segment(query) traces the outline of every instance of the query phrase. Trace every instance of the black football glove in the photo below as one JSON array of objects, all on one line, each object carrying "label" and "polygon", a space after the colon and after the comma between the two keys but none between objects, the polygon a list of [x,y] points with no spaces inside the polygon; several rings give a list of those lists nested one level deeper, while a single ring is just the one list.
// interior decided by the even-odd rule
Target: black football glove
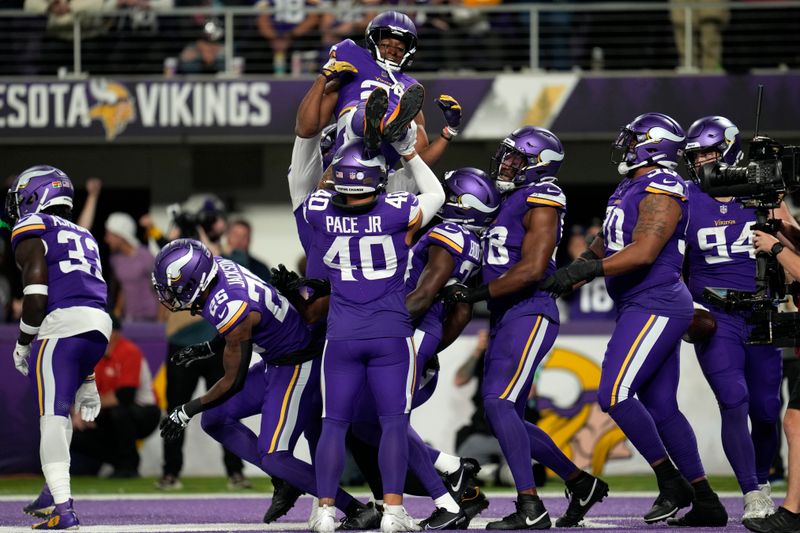
[{"label": "black football glove", "polygon": [[171,362],[179,366],[189,367],[193,363],[202,360],[210,358],[214,356],[214,351],[209,342],[205,342],[185,347],[174,353],[170,357]]},{"label": "black football glove", "polygon": [[296,273],[289,270],[282,264],[279,264],[277,268],[271,268],[271,275],[270,284],[283,294],[288,294],[295,289],[292,288],[292,284],[296,282],[301,277]]},{"label": "black football glove", "polygon": [[542,283],[540,287],[543,290],[552,294],[556,297],[562,296],[572,291],[574,285],[583,281],[590,281],[596,277],[604,275],[602,261],[598,260],[577,260],[569,265],[559,269]]},{"label": "black football glove", "polygon": [[180,437],[184,430],[187,426],[191,418],[191,417],[185,413],[184,405],[181,405],[172,410],[169,415],[162,420],[159,426],[161,437],[167,440],[174,440]]},{"label": "black football glove", "polygon": [[446,287],[441,292],[444,302],[449,304],[462,303],[467,303],[471,304],[480,301],[486,300],[490,298],[488,285],[483,285],[476,288],[469,288],[462,284],[457,283]]},{"label": "black football glove", "polygon": [[434,100],[434,101],[441,110],[444,116],[447,126],[448,133],[453,137],[457,135],[462,121],[462,109],[458,101],[450,95],[443,94]]},{"label": "black football glove", "polygon": [[315,299],[330,295],[331,291],[331,286],[328,280],[300,277],[291,283],[289,289],[296,291],[303,287],[313,290],[313,299]]}]

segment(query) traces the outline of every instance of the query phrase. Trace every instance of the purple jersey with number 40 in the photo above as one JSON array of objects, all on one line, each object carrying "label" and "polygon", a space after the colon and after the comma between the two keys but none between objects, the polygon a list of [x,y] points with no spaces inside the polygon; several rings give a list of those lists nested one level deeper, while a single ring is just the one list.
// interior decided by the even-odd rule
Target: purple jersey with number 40
[{"label": "purple jersey with number 40", "polygon": [[352,64],[358,71],[353,78],[340,88],[337,102],[334,111],[337,119],[345,109],[356,105],[361,101],[366,101],[367,97],[375,88],[382,87],[388,92],[389,100],[387,111],[387,117],[391,114],[398,104],[400,97],[407,88],[416,83],[415,79],[401,72],[392,73],[397,81],[396,86],[385,70],[378,65],[369,51],[357,45],[354,41],[347,39],[332,46],[329,55],[339,61],[344,61]]},{"label": "purple jersey with number 40", "polygon": [[[465,284],[479,271],[481,260],[481,249],[480,242],[477,236],[467,229],[457,223],[440,223],[429,230],[412,248],[411,268],[405,284],[409,293],[416,288],[419,279],[428,262],[428,251],[430,246],[437,246],[442,248],[450,254],[454,262],[453,270],[449,281]],[[419,321],[416,328],[441,338],[443,321],[445,317],[445,309],[443,303],[437,299]]]},{"label": "purple jersey with number 40", "polygon": [[[558,212],[558,219],[556,231],[556,249],[561,240],[566,203],[565,195],[555,181],[550,179],[542,180],[514,190],[506,194],[500,207],[498,216],[483,236],[483,254],[482,277],[484,285],[499,277],[522,259],[522,245],[526,232],[524,218],[530,209],[545,207],[555,208]],[[501,318],[509,319],[532,314],[542,314],[555,323],[559,323],[559,313],[554,300],[550,294],[540,290],[537,283],[514,294],[489,300],[488,306],[494,322]],[[545,279],[556,270],[554,250],[542,279]]]},{"label": "purple jersey with number 40", "polygon": [[14,227],[12,233],[12,247],[14,251],[23,239],[35,237],[41,239],[45,246],[45,254],[48,270],[48,295],[47,314],[56,309],[80,306],[92,307],[105,310],[107,299],[107,288],[103,277],[97,242],[88,230],[62,218],[42,213],[28,215],[20,219]]},{"label": "purple jersey with number 40", "polygon": [[686,185],[683,179],[675,172],[667,169],[657,169],[634,179],[626,178],[621,182],[609,200],[603,225],[603,232],[607,258],[632,243],[632,236],[638,220],[640,202],[649,194],[659,194],[675,198],[681,209],[681,218],[675,230],[659,254],[654,263],[617,276],[606,276],[607,290],[621,313],[629,306],[668,317],[683,318],[692,316],[693,308],[688,290],[681,280],[686,228],[689,216]]},{"label": "purple jersey with number 40", "polygon": [[218,265],[217,278],[213,283],[206,301],[201,312],[203,318],[216,327],[220,335],[224,336],[234,329],[253,311],[258,312],[261,316],[259,323],[252,329],[252,339],[255,349],[267,363],[272,359],[307,347],[311,341],[311,334],[299,314],[278,291],[245,268],[227,259],[215,256],[214,260]]},{"label": "purple jersey with number 40", "polygon": [[693,183],[688,183],[690,220],[687,227],[688,286],[694,300],[703,303],[702,294],[705,287],[728,288],[745,291],[754,291],[756,270],[755,251],[752,241],[752,227],[756,222],[756,214],[754,209],[744,207],[733,199],[723,202],[712,198]]},{"label": "purple jersey with number 40", "polygon": [[315,231],[313,253],[322,257],[331,286],[327,338],[349,340],[391,337],[410,337],[413,332],[409,315],[405,305],[406,290],[404,281],[408,266],[409,246],[405,243],[409,227],[422,217],[416,197],[412,194],[403,192],[378,195],[375,205],[364,213],[351,212],[335,205],[333,199],[337,193],[326,190],[317,190],[304,203],[306,218]]}]

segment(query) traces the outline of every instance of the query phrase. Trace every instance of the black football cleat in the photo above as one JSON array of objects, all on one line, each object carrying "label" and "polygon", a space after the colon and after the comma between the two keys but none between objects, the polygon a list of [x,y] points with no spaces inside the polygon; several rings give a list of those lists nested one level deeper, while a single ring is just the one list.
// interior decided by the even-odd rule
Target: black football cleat
[{"label": "black football cleat", "polygon": [[758,533],[794,533],[800,531],[800,516],[790,512],[783,507],[778,507],[776,511],[772,514],[763,518],[752,518],[744,519],[741,523],[749,530]]},{"label": "black football cleat", "polygon": [[690,506],[694,498],[694,491],[691,485],[681,475],[659,483],[659,494],[650,510],[644,516],[644,521],[649,524],[665,520],[675,515],[679,509]]},{"label": "black football cleat", "polygon": [[569,504],[563,516],[557,519],[555,523],[556,527],[577,527],[594,504],[603,500],[608,494],[609,485],[601,479],[584,472],[576,480],[567,482],[567,487],[565,491]]},{"label": "black football cleat", "polygon": [[728,517],[726,510],[715,493],[713,499],[697,500],[694,501],[692,507],[686,514],[679,518],[671,518],[666,521],[669,526],[682,527],[724,527],[727,525]]},{"label": "black football cleat", "polygon": [[480,466],[476,459],[470,458],[460,458],[460,466],[454,473],[442,475],[445,486],[456,502],[460,503],[468,489],[475,486],[474,482],[477,474],[480,470]]},{"label": "black football cleat", "polygon": [[382,125],[383,138],[388,142],[394,142],[400,140],[405,135],[409,125],[422,108],[425,94],[424,89],[421,84],[414,84],[405,90],[396,107],[390,116],[386,117]]},{"label": "black football cleat", "polygon": [[382,512],[376,507],[374,502],[370,501],[351,516],[346,516],[342,521],[337,530],[375,530],[381,528]]},{"label": "black football cleat", "polygon": [[503,518],[502,520],[488,523],[485,529],[496,530],[517,530],[546,529],[550,528],[552,524],[548,513],[541,499],[537,496],[523,494],[519,494],[518,499],[515,503],[516,507],[516,512]]},{"label": "black football cleat", "polygon": [[489,507],[489,502],[486,497],[481,491],[478,486],[469,488],[459,504],[467,517],[466,529],[473,518]]},{"label": "black football cleat", "polygon": [[437,508],[430,517],[420,522],[419,525],[422,530],[443,530],[466,529],[468,523],[468,519],[462,508],[456,513],[450,512],[443,508]]},{"label": "black football cleat", "polygon": [[364,144],[367,154],[376,155],[379,151],[382,138],[382,126],[388,106],[389,97],[386,91],[382,88],[378,87],[371,92],[367,99],[364,110]]},{"label": "black football cleat", "polygon": [[273,494],[270,506],[267,510],[263,518],[263,523],[270,523],[280,518],[289,512],[303,492],[289,484],[289,483],[279,478],[272,478],[273,490]]}]

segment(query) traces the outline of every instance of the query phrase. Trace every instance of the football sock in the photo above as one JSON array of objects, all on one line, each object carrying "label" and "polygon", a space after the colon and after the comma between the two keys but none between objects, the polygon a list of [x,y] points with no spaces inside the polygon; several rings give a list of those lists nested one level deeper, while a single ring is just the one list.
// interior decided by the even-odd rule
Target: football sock
[{"label": "football sock", "polygon": [[667,456],[667,452],[661,439],[652,417],[642,403],[637,398],[628,398],[614,405],[607,412],[635,447],[650,465]]},{"label": "football sock", "polygon": [[669,458],[667,458],[657,465],[653,467],[654,472],[656,476],[659,481],[666,481],[674,479],[680,477],[680,473]]},{"label": "football sock", "polygon": [[531,462],[531,446],[525,426],[512,402],[495,398],[484,398],[484,406],[486,417],[494,433],[498,440],[514,479],[517,490],[521,492],[535,487]]},{"label": "football sock", "polygon": [[705,476],[705,474],[699,454],[694,431],[683,414],[679,411],[675,411],[672,416],[658,423],[658,431],[664,445],[670,457],[679,471],[687,480],[691,481]]},{"label": "football sock", "polygon": [[439,497],[434,499],[434,503],[437,508],[443,508],[452,513],[458,513],[460,509],[459,505],[456,502],[453,498],[451,494],[445,492],[445,494]]},{"label": "football sock", "polygon": [[61,416],[45,415],[40,418],[41,441],[40,446],[40,459],[45,480],[56,504],[66,503],[71,498],[70,477],[69,469],[70,465],[69,445],[67,439],[68,430],[71,429],[71,422],[68,418]]},{"label": "football sock", "polygon": [[450,474],[456,471],[461,467],[460,458],[456,456],[450,455],[430,447],[429,446],[428,450],[435,467],[439,471],[448,474]]},{"label": "football sock", "polygon": [[698,501],[717,501],[718,498],[712,489],[707,479],[702,479],[691,484],[694,488],[695,500]]},{"label": "football sock", "polygon": [[755,467],[758,483],[763,484],[768,481],[769,472],[778,449],[779,437],[776,421],[771,422],[751,419],[752,432],[751,432],[754,449],[755,459]]},{"label": "football sock", "polygon": [[[723,448],[734,472],[743,494],[758,489],[758,481],[756,477],[755,462],[755,454],[752,440],[749,432],[747,419],[748,415],[748,405],[744,403],[734,408],[721,410],[721,417],[722,425],[721,436]],[[777,432],[777,425],[773,425],[773,429]]]},{"label": "football sock", "polygon": [[560,477],[565,480],[576,471],[577,467],[557,446],[547,433],[535,425],[529,422],[524,422],[524,426],[528,434],[530,445],[531,455],[539,462],[556,473]]},{"label": "football sock", "polygon": [[408,452],[409,460],[408,467],[416,476],[424,488],[428,495],[435,499],[442,497],[444,495],[449,495],[442,480],[430,459],[427,446],[413,428],[409,426],[408,431]]},{"label": "football sock", "polygon": [[403,494],[408,467],[409,451],[408,437],[409,417],[406,413],[400,415],[380,416],[381,436],[378,457],[379,467],[383,483],[384,494]]}]

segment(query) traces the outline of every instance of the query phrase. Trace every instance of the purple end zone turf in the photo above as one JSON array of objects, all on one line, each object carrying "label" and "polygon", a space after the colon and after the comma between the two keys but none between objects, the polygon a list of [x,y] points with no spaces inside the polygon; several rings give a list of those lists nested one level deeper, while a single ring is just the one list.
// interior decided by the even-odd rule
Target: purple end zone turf
[{"label": "purple end zone turf", "polygon": [[[259,524],[268,505],[268,498],[260,499],[246,498],[204,499],[188,497],[177,499],[153,499],[119,500],[86,500],[76,499],[75,509],[83,525],[88,526],[117,525],[229,523]],[[609,498],[595,506],[588,517],[595,527],[611,527],[616,531],[680,531],[667,527],[664,523],[647,526],[640,518],[649,508],[655,497],[630,497],[618,496]],[[17,501],[0,501],[0,526],[17,526],[28,527],[39,520],[23,514],[21,509],[29,500],[21,499]],[[490,497],[491,506],[477,519],[485,521],[502,517],[514,511],[513,495]],[[731,517],[727,530],[745,531],[739,520],[742,512],[742,497],[724,497],[723,501]],[[311,499],[304,496],[289,513],[278,522],[291,522],[305,524],[309,515]],[[430,499],[410,497],[406,499],[406,508],[416,519],[423,519],[433,511]],[[567,502],[563,497],[547,496],[543,499],[551,516],[554,520],[565,510]],[[690,531],[706,531],[701,527]],[[721,531],[709,527],[707,531]]]}]

